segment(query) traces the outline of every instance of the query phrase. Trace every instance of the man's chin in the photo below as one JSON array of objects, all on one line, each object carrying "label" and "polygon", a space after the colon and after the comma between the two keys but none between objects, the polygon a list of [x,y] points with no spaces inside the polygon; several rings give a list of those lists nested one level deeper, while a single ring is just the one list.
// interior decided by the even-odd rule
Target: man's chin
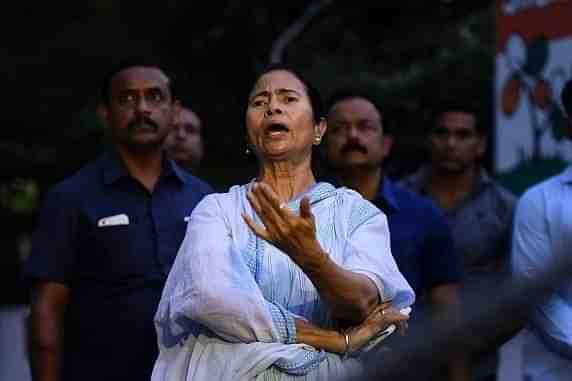
[{"label": "man's chin", "polygon": [[187,154],[186,153],[184,154],[180,153],[182,154],[170,154],[174,161],[175,160],[179,162],[186,163],[195,161],[197,160],[191,157]]},{"label": "man's chin", "polygon": [[449,161],[444,161],[446,162],[441,162],[437,164],[437,167],[441,170],[445,172],[457,173],[461,173],[465,171],[468,167],[462,163]]},{"label": "man's chin", "polygon": [[336,167],[341,170],[359,170],[375,168],[379,167],[379,165],[367,160],[348,160],[340,162],[339,162],[337,166]]},{"label": "man's chin", "polygon": [[136,152],[150,152],[162,150],[163,144],[164,144],[163,140],[157,139],[132,139],[122,142],[121,144],[126,147],[129,151]]}]

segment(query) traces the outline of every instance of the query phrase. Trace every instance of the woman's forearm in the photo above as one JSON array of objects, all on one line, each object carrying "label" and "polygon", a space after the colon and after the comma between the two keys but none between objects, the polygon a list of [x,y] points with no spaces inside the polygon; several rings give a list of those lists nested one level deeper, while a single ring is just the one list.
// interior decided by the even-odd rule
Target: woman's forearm
[{"label": "woman's forearm", "polygon": [[404,329],[404,324],[408,320],[408,316],[401,313],[394,308],[390,307],[388,303],[383,303],[374,308],[371,314],[359,325],[347,328],[343,333],[334,330],[324,329],[316,326],[304,320],[299,319],[295,319],[296,332],[296,342],[310,345],[316,348],[325,350],[329,352],[349,355],[354,353],[368,343],[374,337],[378,335],[392,325],[396,325],[400,329]]},{"label": "woman's forearm", "polygon": [[331,260],[327,254],[320,248],[316,248],[317,252],[303,257],[298,264],[313,283],[321,296],[329,307],[334,317],[351,325],[356,325],[362,323],[379,302],[379,295],[376,285],[367,276],[344,269]]},{"label": "woman's forearm", "polygon": [[335,353],[344,353],[346,350],[344,335],[337,331],[320,328],[302,319],[295,319],[296,329],[296,343],[306,344],[318,349],[322,349],[328,352]]}]

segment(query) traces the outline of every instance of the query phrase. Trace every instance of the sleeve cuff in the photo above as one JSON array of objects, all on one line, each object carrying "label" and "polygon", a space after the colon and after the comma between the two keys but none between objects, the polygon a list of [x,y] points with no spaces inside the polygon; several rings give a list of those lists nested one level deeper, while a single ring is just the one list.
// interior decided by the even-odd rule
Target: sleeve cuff
[{"label": "sleeve cuff", "polygon": [[274,323],[279,333],[281,342],[285,344],[292,344],[296,343],[296,329],[294,315],[281,306],[271,303],[267,303]]}]

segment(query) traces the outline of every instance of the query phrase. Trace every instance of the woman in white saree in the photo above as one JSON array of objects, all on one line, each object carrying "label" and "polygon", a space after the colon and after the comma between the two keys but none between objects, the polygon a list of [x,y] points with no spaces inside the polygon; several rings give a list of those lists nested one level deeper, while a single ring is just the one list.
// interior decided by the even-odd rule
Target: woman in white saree
[{"label": "woman in white saree", "polygon": [[152,381],[215,380],[325,380],[354,376],[361,368],[360,354],[374,346],[388,329],[403,326],[408,316],[399,312],[413,303],[414,293],[399,271],[391,254],[387,221],[382,212],[355,192],[344,188],[336,189],[328,183],[316,183],[311,167],[312,146],[319,144],[326,129],[318,94],[304,78],[293,69],[282,65],[272,65],[260,73],[249,96],[246,120],[249,145],[259,161],[259,177],[245,185],[232,187],[227,193],[209,195],[196,207],[189,222],[187,233],[170,274],[155,318],[159,341],[160,353],[153,371]]}]

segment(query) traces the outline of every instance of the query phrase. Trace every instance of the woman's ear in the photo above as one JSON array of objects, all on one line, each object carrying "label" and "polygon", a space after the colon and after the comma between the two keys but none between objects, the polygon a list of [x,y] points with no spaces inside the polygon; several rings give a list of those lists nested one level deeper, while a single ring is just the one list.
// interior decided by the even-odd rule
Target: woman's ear
[{"label": "woman's ear", "polygon": [[315,136],[314,144],[318,146],[321,142],[326,132],[327,128],[327,120],[323,117],[319,120],[318,124],[315,125],[314,130],[314,138]]},{"label": "woman's ear", "polygon": [[246,134],[246,136],[244,138],[244,147],[245,145],[244,154],[247,156],[253,156],[254,154],[250,140],[248,134]]}]

